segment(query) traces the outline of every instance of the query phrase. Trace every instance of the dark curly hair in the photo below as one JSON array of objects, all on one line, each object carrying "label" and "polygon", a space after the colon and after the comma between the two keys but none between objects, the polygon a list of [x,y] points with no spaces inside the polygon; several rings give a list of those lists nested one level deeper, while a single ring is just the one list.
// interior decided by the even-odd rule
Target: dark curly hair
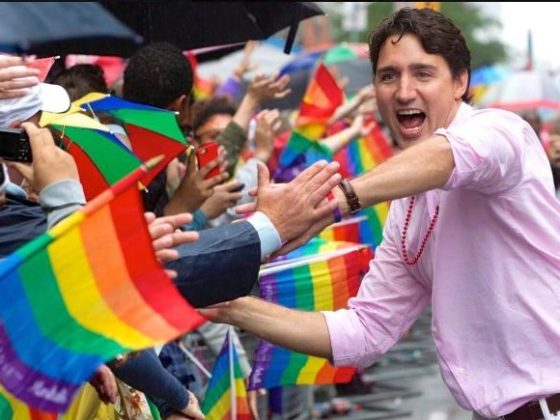
[{"label": "dark curly hair", "polygon": [[[398,36],[399,41],[404,34],[411,34],[417,36],[426,52],[430,54],[436,54],[442,56],[447,63],[454,78],[458,78],[466,69],[468,75],[468,87],[470,83],[471,69],[471,56],[470,51],[461,32],[450,19],[438,12],[428,8],[421,9],[409,8],[403,8],[394,13],[392,17],[385,19],[377,29],[371,33],[369,40],[370,57],[373,73],[375,73],[381,48],[386,40],[392,36]],[[462,98],[465,103],[469,101],[468,88]]]},{"label": "dark curly hair", "polygon": [[169,43],[153,43],[138,50],[130,59],[124,73],[123,88],[123,95],[125,99],[167,109],[180,95],[190,95],[193,87],[193,71],[188,61],[179,48]]}]

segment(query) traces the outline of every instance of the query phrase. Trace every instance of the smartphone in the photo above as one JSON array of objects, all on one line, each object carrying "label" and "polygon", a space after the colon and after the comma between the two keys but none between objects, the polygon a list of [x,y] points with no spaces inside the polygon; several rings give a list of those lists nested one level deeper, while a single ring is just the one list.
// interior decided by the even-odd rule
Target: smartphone
[{"label": "smartphone", "polygon": [[24,130],[9,128],[0,128],[0,157],[6,160],[22,162],[32,162],[32,155],[28,135]]},{"label": "smartphone", "polygon": [[235,188],[230,190],[230,192],[238,192],[242,191],[245,186],[245,184],[241,183],[240,185]]},{"label": "smartphone", "polygon": [[[198,148],[196,151],[199,169],[206,165],[211,161],[215,160],[218,156],[219,143],[215,142],[208,142]],[[205,179],[211,178],[220,174],[220,167],[218,166],[214,168],[206,175]]]}]

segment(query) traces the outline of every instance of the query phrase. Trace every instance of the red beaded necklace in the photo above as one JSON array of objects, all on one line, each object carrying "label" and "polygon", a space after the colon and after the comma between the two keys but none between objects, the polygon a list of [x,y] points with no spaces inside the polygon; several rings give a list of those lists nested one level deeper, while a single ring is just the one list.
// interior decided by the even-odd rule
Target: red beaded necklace
[{"label": "red beaded necklace", "polygon": [[415,257],[409,259],[408,253],[406,249],[406,238],[409,225],[415,201],[415,196],[410,197],[410,201],[405,220],[404,226],[402,231],[401,242],[402,255],[404,262],[408,265],[413,265],[417,263],[419,259],[423,252],[427,242],[435,226],[438,217],[439,211],[439,204],[436,208],[435,213],[429,225],[427,232],[422,241],[419,249]]}]

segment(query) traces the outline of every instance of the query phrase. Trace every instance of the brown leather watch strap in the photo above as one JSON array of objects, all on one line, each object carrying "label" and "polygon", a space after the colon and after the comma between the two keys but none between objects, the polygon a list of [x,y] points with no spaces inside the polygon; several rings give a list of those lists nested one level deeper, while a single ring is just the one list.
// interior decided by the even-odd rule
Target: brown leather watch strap
[{"label": "brown leather watch strap", "polygon": [[346,198],[350,210],[350,214],[354,214],[363,208],[362,207],[358,197],[356,194],[354,189],[348,179],[344,178],[339,184],[339,186],[343,192]]}]

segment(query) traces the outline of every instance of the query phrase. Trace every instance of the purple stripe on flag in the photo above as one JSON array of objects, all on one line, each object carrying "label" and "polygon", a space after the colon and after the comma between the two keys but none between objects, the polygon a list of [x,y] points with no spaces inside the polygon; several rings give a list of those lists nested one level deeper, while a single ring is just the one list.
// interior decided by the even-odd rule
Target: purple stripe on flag
[{"label": "purple stripe on flag", "polygon": [[29,403],[32,407],[46,411],[53,412],[63,412],[67,410],[75,394],[79,390],[79,385],[74,385],[51,378],[40,373],[29,367],[19,360],[12,347],[3,324],[0,320],[0,382],[4,387],[8,391],[16,397]]},{"label": "purple stripe on flag", "polygon": [[275,346],[270,343],[260,339],[258,346],[255,352],[255,358],[249,379],[248,388],[250,390],[255,390],[263,387],[265,377],[272,359],[272,351],[274,350]]}]

